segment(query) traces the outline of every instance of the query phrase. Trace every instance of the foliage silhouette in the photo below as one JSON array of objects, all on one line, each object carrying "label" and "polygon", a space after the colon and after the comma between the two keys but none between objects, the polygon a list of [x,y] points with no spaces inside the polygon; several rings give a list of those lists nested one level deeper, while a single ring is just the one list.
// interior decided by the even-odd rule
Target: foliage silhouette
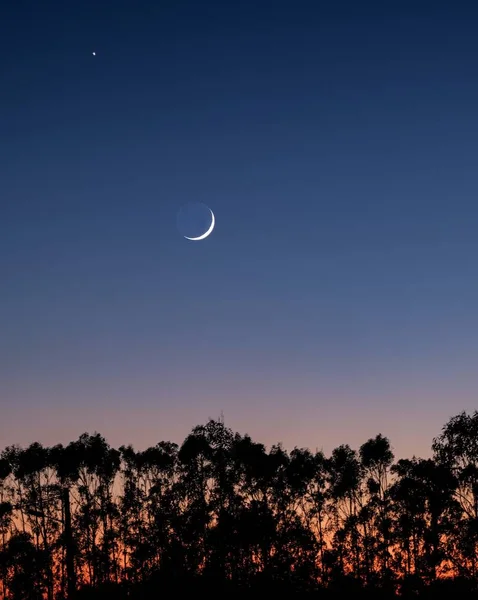
[{"label": "foliage silhouette", "polygon": [[140,452],[129,446],[113,449],[100,434],[83,434],[76,442],[47,448],[36,442],[25,448],[10,445],[0,455],[0,597],[6,600],[117,599],[156,598],[161,594],[206,594],[210,596],[283,595],[328,599],[343,597],[375,599],[428,598],[454,594],[463,599],[475,597],[478,590],[478,412],[452,417],[432,444],[433,458],[394,459],[389,440],[380,434],[364,443],[357,452],[345,444],[334,449],[330,456],[298,447],[287,453],[279,443],[270,449],[214,420],[193,429],[181,446],[166,441]]}]

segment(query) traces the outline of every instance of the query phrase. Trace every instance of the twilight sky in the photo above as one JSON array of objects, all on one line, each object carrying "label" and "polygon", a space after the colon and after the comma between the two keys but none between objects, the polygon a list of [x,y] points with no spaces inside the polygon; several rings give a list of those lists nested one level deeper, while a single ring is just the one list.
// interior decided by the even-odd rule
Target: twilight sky
[{"label": "twilight sky", "polygon": [[[193,426],[224,414],[225,424],[262,442],[329,450],[343,442],[356,447],[379,432],[389,436],[398,455],[427,454],[432,438],[450,416],[477,408],[478,365],[478,9],[471,2],[270,0],[58,1],[17,0],[0,5],[0,445],[67,442],[85,432],[100,431],[113,446],[131,442],[139,449],[163,439],[180,442]],[[216,213],[216,229],[206,241],[189,243],[177,231],[176,214],[189,201],[205,202]]]}]

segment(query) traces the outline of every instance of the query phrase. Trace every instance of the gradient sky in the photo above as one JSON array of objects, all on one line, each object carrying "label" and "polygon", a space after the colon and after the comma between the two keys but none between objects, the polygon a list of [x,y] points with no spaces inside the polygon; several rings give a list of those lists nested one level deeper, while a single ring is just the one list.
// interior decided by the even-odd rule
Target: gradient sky
[{"label": "gradient sky", "polygon": [[[357,447],[377,432],[389,436],[398,455],[427,454],[432,439],[451,415],[477,408],[478,374],[478,9],[471,2],[250,0],[60,1],[17,0],[0,4],[0,445],[67,442],[85,432],[100,431],[114,445],[132,442],[139,450],[162,439],[181,442],[193,426],[224,414],[225,424],[262,442],[331,450],[342,442]],[[177,231],[176,214],[189,201],[205,202],[216,213],[216,231],[204,242],[187,242]]]}]

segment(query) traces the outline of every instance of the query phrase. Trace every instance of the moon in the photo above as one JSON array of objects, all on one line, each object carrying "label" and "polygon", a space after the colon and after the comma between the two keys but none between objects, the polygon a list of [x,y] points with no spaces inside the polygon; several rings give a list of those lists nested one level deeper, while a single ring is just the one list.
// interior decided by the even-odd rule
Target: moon
[{"label": "moon", "polygon": [[191,241],[199,241],[204,239],[208,237],[212,232],[215,226],[215,217],[213,212],[209,207],[208,211],[209,210],[211,214],[211,223],[208,229],[205,233],[200,236],[196,237],[193,237],[183,236],[187,239]]}]

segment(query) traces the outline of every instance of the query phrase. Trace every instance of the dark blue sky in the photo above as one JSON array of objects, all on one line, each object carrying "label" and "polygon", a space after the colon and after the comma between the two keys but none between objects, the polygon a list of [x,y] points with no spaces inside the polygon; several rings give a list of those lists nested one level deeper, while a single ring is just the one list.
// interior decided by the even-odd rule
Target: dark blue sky
[{"label": "dark blue sky", "polygon": [[[0,439],[6,443],[67,441],[85,431],[101,430],[113,444],[132,442],[139,447],[166,437],[179,442],[192,426],[224,412],[226,424],[265,441],[330,448],[345,441],[357,445],[379,432],[390,436],[398,452],[423,454],[449,415],[476,408],[478,384],[478,235],[478,8],[469,3],[272,1],[14,1],[0,6]],[[191,200],[206,203],[216,213],[217,225],[211,237],[196,244],[182,239],[175,224],[179,208]]]}]

